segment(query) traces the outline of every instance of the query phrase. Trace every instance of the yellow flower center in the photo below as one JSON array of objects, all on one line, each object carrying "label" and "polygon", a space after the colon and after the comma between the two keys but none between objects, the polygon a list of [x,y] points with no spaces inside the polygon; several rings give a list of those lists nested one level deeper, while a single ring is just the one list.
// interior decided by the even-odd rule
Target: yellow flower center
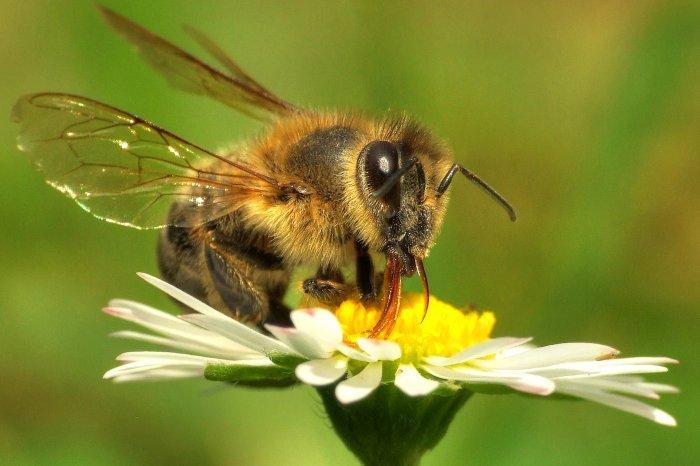
[{"label": "yellow flower center", "polygon": [[[393,332],[386,338],[402,346],[402,361],[415,361],[425,356],[433,355],[440,356],[450,356],[469,346],[489,339],[495,323],[495,315],[491,312],[466,311],[458,309],[431,296],[428,311],[423,322],[423,295],[410,292],[402,297],[399,315]],[[381,310],[374,307],[366,307],[360,301],[349,300],[342,303],[334,312],[341,324],[347,341],[352,342],[367,336],[367,331],[371,329],[380,317]]]}]

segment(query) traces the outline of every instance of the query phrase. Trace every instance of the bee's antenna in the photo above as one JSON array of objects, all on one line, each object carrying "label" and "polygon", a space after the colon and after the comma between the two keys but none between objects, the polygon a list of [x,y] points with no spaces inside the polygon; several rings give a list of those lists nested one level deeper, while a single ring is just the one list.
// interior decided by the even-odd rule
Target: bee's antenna
[{"label": "bee's antenna", "polygon": [[493,199],[505,209],[511,221],[516,221],[517,217],[515,210],[509,202],[500,194],[483,180],[474,173],[458,164],[454,164],[444,177],[437,188],[437,197],[439,198],[449,187],[455,174],[459,171],[468,179],[474,183],[488,194]]},{"label": "bee's antenna", "polygon": [[383,183],[381,187],[372,193],[372,196],[376,198],[380,198],[387,194],[399,181],[405,173],[407,173],[412,167],[418,163],[418,159],[413,156],[407,163],[394,173]]}]

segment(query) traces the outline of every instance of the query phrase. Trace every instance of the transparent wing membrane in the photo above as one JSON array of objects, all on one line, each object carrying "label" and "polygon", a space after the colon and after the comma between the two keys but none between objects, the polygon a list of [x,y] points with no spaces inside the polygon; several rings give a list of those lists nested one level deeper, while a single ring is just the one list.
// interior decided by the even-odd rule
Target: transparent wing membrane
[{"label": "transparent wing membrane", "polygon": [[[82,207],[97,217],[108,221],[138,228],[155,228],[167,225],[192,226],[210,221],[235,209],[245,193],[254,192],[269,194],[278,189],[275,180],[242,164],[211,153],[141,119],[90,99],[66,94],[37,94],[22,97],[13,108],[13,118],[20,126],[18,146],[44,175],[50,185],[73,199]],[[176,200],[175,215],[168,216],[168,211]]]},{"label": "transparent wing membrane", "polygon": [[224,74],[160,37],[128,19],[104,7],[99,8],[107,22],[121,35],[130,42],[134,44],[147,63],[162,74],[172,85],[180,89],[197,94],[206,95],[254,118],[268,121],[271,117],[286,115],[292,113],[299,113],[301,110],[276,96],[255,81],[237,65],[216,45],[202,33],[189,27],[188,33],[219,61],[231,71],[231,76]]}]

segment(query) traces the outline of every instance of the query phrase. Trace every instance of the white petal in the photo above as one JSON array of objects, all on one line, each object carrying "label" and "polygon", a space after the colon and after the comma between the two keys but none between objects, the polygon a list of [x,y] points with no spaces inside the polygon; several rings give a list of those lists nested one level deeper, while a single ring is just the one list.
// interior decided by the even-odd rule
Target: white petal
[{"label": "white petal", "polygon": [[586,376],[590,376],[595,373],[597,369],[588,364],[582,363],[565,363],[549,366],[526,369],[522,371],[554,379],[562,377],[585,374]]},{"label": "white petal", "polygon": [[[146,361],[138,361],[127,363],[109,370],[103,376],[104,379],[108,379],[127,374],[136,372],[140,372],[151,369],[158,369],[168,365],[161,362],[145,360]],[[205,367],[205,364],[200,367]]]},{"label": "white petal", "polygon": [[[641,374],[667,372],[669,370],[665,366],[649,365],[615,365],[607,364],[608,361],[588,361],[584,362],[565,363],[542,367],[532,368],[525,370],[528,372],[555,379],[576,379],[605,376],[607,377],[628,375],[629,374]],[[620,380],[624,382],[630,382],[630,380]]]},{"label": "white petal", "polygon": [[426,365],[421,367],[427,372],[439,378],[467,383],[504,385],[519,391],[544,396],[551,394],[555,388],[555,383],[547,378],[531,374],[514,371],[485,371],[470,369],[461,369],[457,370],[445,367]]},{"label": "white petal", "polygon": [[586,390],[578,388],[567,388],[563,389],[559,389],[558,392],[595,402],[618,409],[646,418],[663,425],[672,426],[676,426],[676,422],[674,418],[664,411],[634,399],[619,395],[604,392],[596,390]]},{"label": "white petal", "polygon": [[115,383],[151,381],[170,380],[175,379],[194,378],[203,377],[204,369],[195,367],[189,367],[185,368],[174,369],[170,368],[154,369],[137,373],[133,373],[117,376],[112,379]]},{"label": "white petal", "polygon": [[118,331],[110,334],[110,337],[129,339],[140,341],[148,343],[152,343],[157,345],[170,347],[200,353],[208,351],[210,349],[197,344],[184,341],[180,341],[170,338],[154,335],[136,331]]},{"label": "white petal", "polygon": [[129,309],[140,314],[144,320],[147,320],[156,323],[161,323],[164,321],[169,321],[174,327],[183,326],[182,322],[177,319],[177,317],[169,313],[136,301],[121,299],[113,299],[108,302],[108,307]]},{"label": "white petal", "polygon": [[266,328],[278,339],[295,351],[308,359],[329,358],[334,352],[328,349],[320,344],[320,342],[308,334],[291,327],[281,327],[273,325],[266,325]]},{"label": "white petal", "polygon": [[204,368],[208,365],[205,363],[198,363],[193,361],[177,363],[172,361],[168,362],[160,360],[144,360],[138,361],[130,362],[114,368],[106,372],[103,376],[103,378],[108,379],[130,374],[148,372],[158,369],[168,368],[173,369],[199,369],[203,374]]},{"label": "white petal", "polygon": [[275,364],[267,358],[263,357],[258,359],[236,360],[214,360],[209,362],[209,364],[221,364],[233,366],[261,367],[264,366],[274,366]]},{"label": "white petal", "polygon": [[288,348],[279,342],[260,333],[222,313],[165,281],[144,273],[138,273],[139,277],[163,291],[172,297],[202,314],[206,319],[184,319],[185,315],[180,318],[213,331],[255,350],[267,353],[276,351],[283,352],[288,352]]},{"label": "white petal", "polygon": [[[226,351],[189,342],[144,333],[135,331],[118,331],[109,335],[112,337],[130,339],[186,351],[193,352],[212,357],[218,357],[228,359],[236,359],[240,358],[247,359],[259,357],[261,354],[248,349],[244,352],[234,351]],[[228,341],[234,345],[236,343]]]},{"label": "white petal", "polygon": [[440,366],[445,366],[463,363],[475,359],[481,358],[504,350],[522,345],[530,341],[531,338],[500,337],[500,338],[491,339],[474,345],[467,348],[450,357],[432,356],[426,357],[425,360],[428,364]]},{"label": "white petal", "polygon": [[107,307],[102,310],[108,314],[137,324],[158,333],[176,340],[209,347],[216,351],[237,352],[249,352],[251,350],[221,336],[188,323],[166,313],[138,303],[121,300],[113,300],[109,304],[119,304],[124,307]]},{"label": "white petal", "polygon": [[303,382],[315,386],[321,386],[333,383],[345,374],[347,369],[347,359],[340,357],[311,360],[298,365],[295,370],[295,375]]},{"label": "white petal", "polygon": [[545,396],[552,394],[555,390],[556,386],[554,382],[548,379],[530,374],[526,374],[518,378],[513,383],[505,383],[509,387],[519,391],[536,395]]},{"label": "white petal", "polygon": [[439,382],[427,378],[421,375],[417,369],[411,364],[400,364],[395,375],[395,379],[394,384],[407,395],[412,397],[417,396],[423,396],[428,394],[435,390],[439,386]]},{"label": "white petal", "polygon": [[367,353],[371,357],[376,360],[382,361],[380,360],[393,361],[399,359],[401,356],[401,347],[396,343],[391,341],[362,338],[357,341],[358,347]]},{"label": "white petal", "polygon": [[310,308],[308,309],[302,309],[294,310],[290,313],[290,317],[295,328],[308,334],[317,339],[331,345],[331,349],[334,349],[336,345],[341,343],[343,339],[343,331],[339,322],[333,313],[327,310],[319,308]]},{"label": "white petal", "polygon": [[110,301],[109,306],[103,310],[107,313],[128,320],[169,337],[211,347],[217,350],[229,352],[247,352],[251,350],[226,338],[198,327],[182,320],[168,313],[134,301],[116,299]]},{"label": "white petal", "polygon": [[214,316],[197,314],[181,315],[181,319],[199,326],[230,339],[235,342],[254,350],[263,353],[272,353],[277,352],[289,354],[294,352],[282,342],[264,335],[239,322],[227,317]]},{"label": "white petal", "polygon": [[216,310],[210,306],[190,295],[176,287],[158,278],[142,272],[137,273],[137,275],[144,280],[167,294],[178,301],[186,305],[196,311],[202,314],[215,317],[222,317],[229,318],[226,315]]},{"label": "white petal", "polygon": [[116,359],[119,361],[133,362],[138,361],[148,361],[156,363],[173,364],[190,364],[199,365],[220,364],[250,366],[270,366],[275,365],[267,358],[263,357],[259,357],[255,359],[235,360],[222,359],[181,353],[154,351],[134,351],[120,354]]},{"label": "white petal", "polygon": [[[566,380],[580,379],[594,377],[633,374],[664,373],[669,370],[664,366],[642,365],[631,365],[627,366],[623,365],[616,366],[596,365],[595,362],[588,364],[588,369],[583,369],[582,373],[569,375],[559,376],[555,378],[561,380],[568,379]],[[529,372],[539,372],[536,370],[532,370]]]},{"label": "white petal", "polygon": [[352,347],[346,344],[339,344],[336,349],[341,353],[347,357],[351,359],[360,361],[365,362],[375,362],[376,359],[367,354]]},{"label": "white petal", "polygon": [[680,392],[679,388],[674,386],[666,384],[646,382],[642,382],[637,384],[644,388],[650,389],[659,394],[676,394]]},{"label": "white petal", "polygon": [[368,364],[360,373],[341,382],[336,386],[335,393],[337,398],[341,403],[346,404],[352,403],[361,400],[367,396],[381,384],[382,374],[382,362],[374,362]]},{"label": "white petal", "polygon": [[[130,352],[119,355],[116,359],[128,362],[112,369],[104,374],[104,379],[115,378],[121,378],[126,375],[141,374],[163,374],[169,371],[177,371],[203,375],[205,367],[212,364],[223,364],[235,366],[248,366],[257,367],[274,365],[268,358],[262,358],[255,360],[230,361],[180,353],[158,352],[143,351],[141,352]],[[139,377],[130,377],[121,381],[133,381]],[[143,379],[151,378],[144,375]]]},{"label": "white petal", "polygon": [[643,397],[651,399],[659,399],[660,397],[651,389],[644,387],[639,384],[631,384],[608,379],[605,377],[598,377],[596,378],[581,379],[571,380],[555,381],[558,389],[565,387],[588,389],[598,389],[604,391],[610,391],[630,395]]},{"label": "white petal", "polygon": [[150,360],[148,361],[160,361],[165,363],[176,362],[190,362],[206,364],[210,362],[215,363],[223,360],[201,356],[175,352],[153,351],[133,351],[120,354],[116,359],[119,361],[125,361],[129,362]]},{"label": "white petal", "polygon": [[608,376],[607,378],[621,382],[630,383],[638,383],[643,382],[645,381],[644,377],[635,375],[615,375],[611,376]]},{"label": "white petal", "polygon": [[512,356],[498,359],[488,360],[478,360],[472,361],[472,364],[491,369],[527,369],[568,362],[587,361],[612,357],[620,352],[608,346],[591,343],[564,343],[536,348],[532,350]]},{"label": "white petal", "polygon": [[526,343],[517,346],[511,347],[505,349],[500,351],[493,356],[496,358],[500,358],[509,357],[529,351],[538,347],[530,343]]},{"label": "white petal", "polygon": [[628,358],[617,358],[598,361],[599,364],[604,365],[653,365],[676,364],[679,362],[674,359],[666,357],[630,357]]}]

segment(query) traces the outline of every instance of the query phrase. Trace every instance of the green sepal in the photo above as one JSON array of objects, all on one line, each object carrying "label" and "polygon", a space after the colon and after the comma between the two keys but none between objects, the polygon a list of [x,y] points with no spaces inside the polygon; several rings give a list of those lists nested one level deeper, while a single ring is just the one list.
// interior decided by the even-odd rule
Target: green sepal
[{"label": "green sepal", "polygon": [[276,365],[285,368],[290,369],[294,369],[298,365],[302,363],[307,361],[307,359],[300,356],[292,355],[287,353],[277,352],[270,352],[265,355]]},{"label": "green sepal", "polygon": [[360,372],[366,367],[368,363],[366,362],[353,359],[349,359],[347,367],[348,373],[348,378],[358,374]]},{"label": "green sepal", "polygon": [[460,385],[447,381],[440,381],[439,385],[430,395],[437,396],[450,397],[455,395],[459,391],[463,390],[470,391],[470,390]]},{"label": "green sepal", "polygon": [[424,453],[435,447],[445,434],[455,415],[473,393],[468,390],[445,386],[426,396],[409,397],[393,384],[382,384],[365,399],[346,405],[340,404],[335,395],[335,385],[317,388],[327,413],[336,432],[349,450],[353,452],[364,465],[371,466],[387,465],[410,466],[418,464]]},{"label": "green sepal", "polygon": [[204,376],[207,380],[218,381],[253,387],[269,387],[274,388],[285,387],[296,384],[297,381],[292,370],[275,365],[271,366],[250,366],[240,365],[212,364],[205,367]]},{"label": "green sepal", "polygon": [[389,383],[393,383],[395,379],[395,376],[399,366],[399,361],[382,361],[382,383],[386,384]]}]

